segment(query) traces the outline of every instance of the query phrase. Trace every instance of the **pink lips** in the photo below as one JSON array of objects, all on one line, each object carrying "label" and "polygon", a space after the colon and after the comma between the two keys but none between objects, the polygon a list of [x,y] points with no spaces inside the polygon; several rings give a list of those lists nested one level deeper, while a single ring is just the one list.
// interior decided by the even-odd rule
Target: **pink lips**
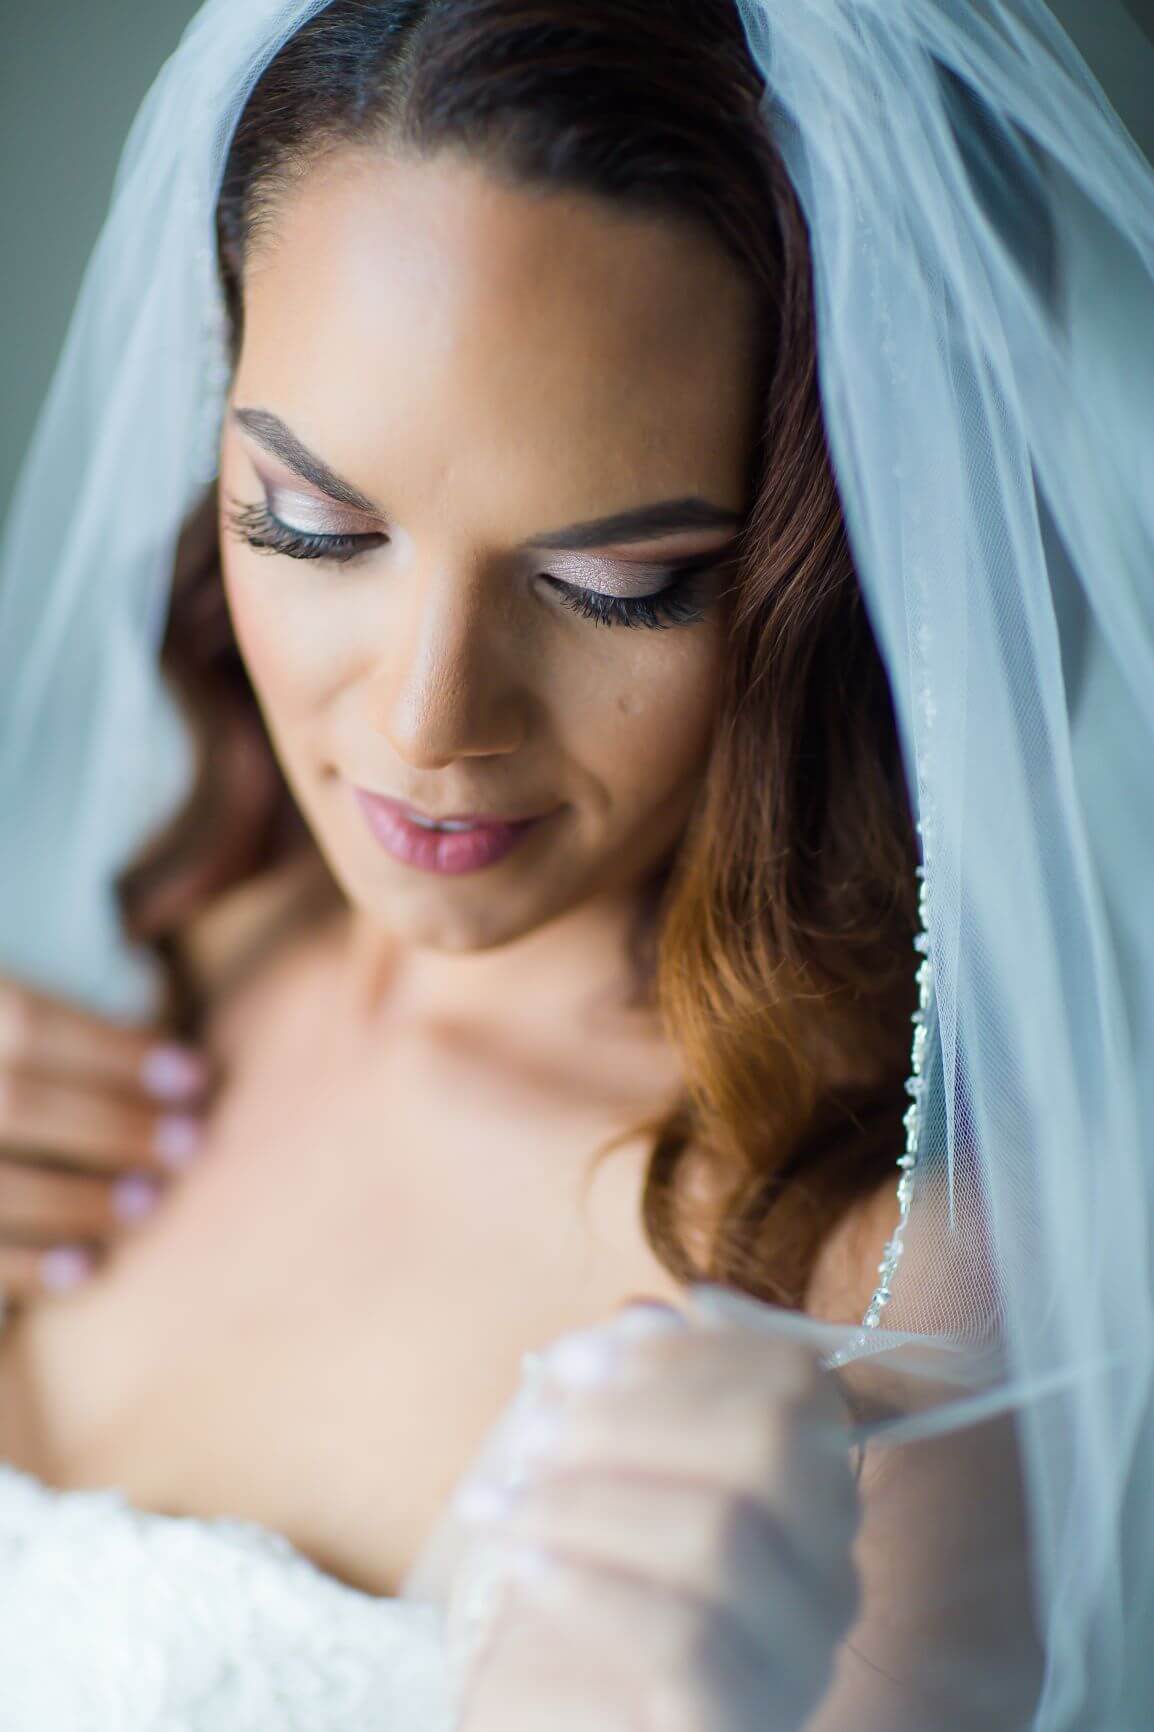
[{"label": "pink lips", "polygon": [[430,872],[453,875],[469,873],[496,863],[507,855],[527,834],[545,820],[537,818],[521,822],[484,824],[468,831],[440,832],[416,824],[405,816],[405,808],[397,802],[355,787],[353,791],[372,834],[391,856],[403,863]]}]

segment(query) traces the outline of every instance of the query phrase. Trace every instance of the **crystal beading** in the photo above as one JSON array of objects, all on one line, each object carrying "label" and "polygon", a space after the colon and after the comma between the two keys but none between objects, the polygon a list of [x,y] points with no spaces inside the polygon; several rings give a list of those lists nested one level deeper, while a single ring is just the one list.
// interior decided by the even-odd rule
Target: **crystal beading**
[{"label": "crystal beading", "polygon": [[922,959],[917,970],[919,1001],[911,1019],[914,1025],[911,1059],[911,1075],[905,1086],[913,1100],[903,1117],[907,1146],[897,1162],[901,1174],[897,1188],[899,1219],[878,1266],[879,1281],[862,1321],[862,1329],[875,1329],[892,1292],[892,1281],[902,1254],[912,1201],[921,1125],[921,1104],[925,1089],[923,1070],[927,1040],[927,1015],[932,987],[932,973],[927,926],[926,880],[924,866],[919,865],[919,932],[913,943]]},{"label": "crystal beading", "polygon": [[929,950],[926,874],[924,863],[916,868],[919,881],[919,930],[913,946],[921,958],[917,971],[918,1004],[911,1018],[914,1025],[911,1055],[911,1073],[904,1086],[912,1101],[903,1116],[906,1146],[896,1163],[900,1173],[897,1189],[899,1220],[877,1267],[879,1278],[854,1343],[829,1355],[824,1362],[831,1369],[851,1359],[870,1342],[867,1332],[878,1328],[882,1312],[892,1296],[892,1285],[902,1254],[913,1199],[922,1119],[921,1107],[926,1085],[923,1072],[928,1036],[927,1018],[932,991],[932,967]]}]

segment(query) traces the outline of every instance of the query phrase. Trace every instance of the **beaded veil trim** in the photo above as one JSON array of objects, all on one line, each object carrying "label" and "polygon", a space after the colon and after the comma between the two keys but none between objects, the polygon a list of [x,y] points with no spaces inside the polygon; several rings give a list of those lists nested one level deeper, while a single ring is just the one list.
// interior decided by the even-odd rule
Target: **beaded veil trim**
[{"label": "beaded veil trim", "polygon": [[903,1119],[906,1134],[905,1147],[897,1162],[900,1173],[897,1189],[899,1220],[877,1267],[879,1279],[862,1321],[861,1330],[852,1348],[841,1349],[826,1359],[827,1366],[835,1367],[842,1364],[868,1343],[867,1331],[878,1328],[882,1314],[892,1295],[892,1283],[902,1256],[913,1196],[921,1130],[925,1079],[923,1074],[928,1033],[928,1010],[932,994],[933,974],[927,923],[927,896],[924,864],[916,868],[919,882],[919,931],[913,945],[920,958],[917,970],[918,1004],[910,1019],[914,1025],[911,1058],[911,1073],[905,1086],[910,1102]]}]

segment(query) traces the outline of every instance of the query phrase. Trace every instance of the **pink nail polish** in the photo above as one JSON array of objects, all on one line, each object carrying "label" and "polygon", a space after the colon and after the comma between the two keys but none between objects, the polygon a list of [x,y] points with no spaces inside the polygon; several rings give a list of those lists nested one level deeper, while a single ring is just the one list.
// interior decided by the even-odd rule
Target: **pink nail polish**
[{"label": "pink nail polish", "polygon": [[203,1127],[198,1119],[188,1114],[165,1114],[159,1120],[154,1131],[154,1148],[161,1161],[174,1170],[183,1170],[195,1159],[203,1140]]},{"label": "pink nail polish", "polygon": [[62,1245],[53,1247],[42,1254],[39,1266],[42,1283],[47,1288],[54,1290],[64,1290],[74,1287],[83,1281],[92,1270],[94,1259],[91,1252],[79,1246]]},{"label": "pink nail polish", "polygon": [[142,1218],[151,1212],[160,1200],[161,1188],[145,1174],[129,1174],[114,1183],[112,1194],[114,1210],[120,1220],[131,1222]]},{"label": "pink nail polish", "polygon": [[207,1062],[195,1050],[173,1043],[165,1043],[153,1047],[145,1054],[140,1067],[141,1082],[146,1091],[159,1100],[172,1101],[184,1100],[199,1093],[209,1082],[209,1068]]}]

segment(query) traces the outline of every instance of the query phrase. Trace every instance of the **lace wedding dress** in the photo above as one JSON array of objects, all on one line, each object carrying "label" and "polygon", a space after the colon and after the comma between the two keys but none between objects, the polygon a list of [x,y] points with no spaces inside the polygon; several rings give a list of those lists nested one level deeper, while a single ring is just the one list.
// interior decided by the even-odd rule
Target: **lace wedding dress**
[{"label": "lace wedding dress", "polygon": [[[377,1596],[337,1581],[296,1549],[284,1535],[249,1520],[165,1515],[136,1508],[115,1488],[57,1490],[11,1464],[0,1462],[0,1732],[451,1732],[454,1668],[479,1638],[499,1584],[495,1548],[471,1544],[450,1565],[452,1524],[442,1523],[419,1561],[421,1597],[408,1598],[410,1574],[401,1597]],[[515,1407],[529,1393],[539,1354],[525,1354]]]}]

